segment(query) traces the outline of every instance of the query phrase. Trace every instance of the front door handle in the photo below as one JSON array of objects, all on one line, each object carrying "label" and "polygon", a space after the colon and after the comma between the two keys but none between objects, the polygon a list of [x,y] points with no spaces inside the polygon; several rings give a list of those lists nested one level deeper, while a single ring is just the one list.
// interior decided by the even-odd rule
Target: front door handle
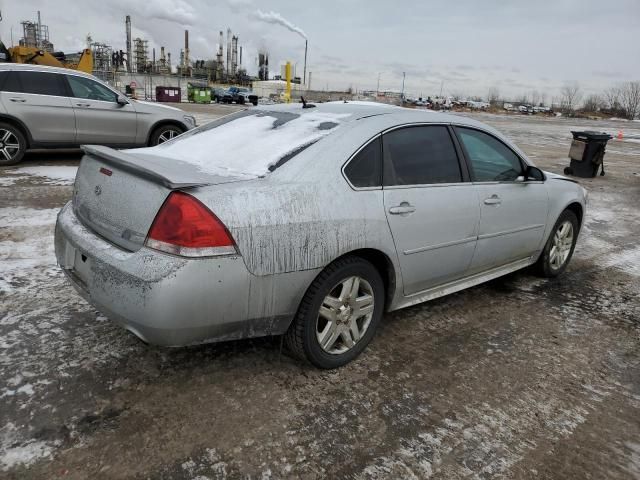
[{"label": "front door handle", "polygon": [[492,196],[487,198],[484,200],[484,204],[489,205],[499,205],[501,204],[501,200],[499,196],[497,194],[493,194]]},{"label": "front door handle", "polygon": [[394,215],[398,215],[409,214],[415,212],[416,208],[408,203],[409,202],[403,202],[398,206],[390,207],[389,209],[389,213]]},{"label": "front door handle", "polygon": [[10,101],[13,102],[19,102],[23,103],[26,102],[26,99],[22,98],[10,98]]},{"label": "front door handle", "polygon": [[83,107],[89,107],[92,105],[88,103],[77,103],[76,106]]}]

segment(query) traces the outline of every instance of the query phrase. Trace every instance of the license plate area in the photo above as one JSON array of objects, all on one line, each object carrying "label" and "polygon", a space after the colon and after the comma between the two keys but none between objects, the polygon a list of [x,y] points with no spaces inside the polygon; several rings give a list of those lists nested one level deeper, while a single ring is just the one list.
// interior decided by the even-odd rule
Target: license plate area
[{"label": "license plate area", "polygon": [[76,248],[68,242],[66,242],[64,256],[61,262],[61,267],[66,270],[76,283],[80,285],[83,289],[88,291],[88,279],[90,278],[91,260],[88,255]]}]

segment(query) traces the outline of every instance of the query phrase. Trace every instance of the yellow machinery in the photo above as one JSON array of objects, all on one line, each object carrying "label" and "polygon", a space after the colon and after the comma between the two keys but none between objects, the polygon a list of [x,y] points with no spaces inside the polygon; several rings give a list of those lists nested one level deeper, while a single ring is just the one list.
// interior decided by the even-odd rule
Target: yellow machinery
[{"label": "yellow machinery", "polygon": [[33,64],[58,67],[67,68],[82,71],[91,74],[93,69],[93,61],[91,49],[84,49],[81,53],[78,63],[68,62],[47,52],[33,47],[17,46],[8,49],[9,55],[9,61],[16,63]]},{"label": "yellow machinery", "polygon": [[287,60],[285,67],[286,90],[285,91],[285,102],[290,104],[291,100],[291,77],[292,72],[291,63]]}]

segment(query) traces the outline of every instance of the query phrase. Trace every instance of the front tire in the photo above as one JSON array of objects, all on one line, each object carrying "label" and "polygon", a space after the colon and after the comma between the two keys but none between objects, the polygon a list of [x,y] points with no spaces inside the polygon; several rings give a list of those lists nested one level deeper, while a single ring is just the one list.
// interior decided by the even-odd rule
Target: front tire
[{"label": "front tire", "polygon": [[564,210],[556,222],[552,230],[548,240],[536,264],[536,268],[539,274],[544,277],[551,278],[556,277],[565,271],[574,251],[579,231],[579,223],[575,214],[569,210]]},{"label": "front tire", "polygon": [[19,163],[23,158],[26,151],[27,144],[24,136],[21,131],[12,125],[7,123],[0,123],[0,166],[7,166]]},{"label": "front tire", "polygon": [[341,367],[356,358],[369,344],[383,315],[385,295],[384,283],[377,269],[369,262],[356,256],[339,259],[324,269],[312,283],[302,300],[298,312],[285,336],[287,347],[293,355],[323,369],[331,369]]},{"label": "front tire", "polygon": [[183,133],[183,129],[175,125],[166,125],[158,127],[154,130],[150,138],[149,145],[151,146],[155,146],[170,140]]}]

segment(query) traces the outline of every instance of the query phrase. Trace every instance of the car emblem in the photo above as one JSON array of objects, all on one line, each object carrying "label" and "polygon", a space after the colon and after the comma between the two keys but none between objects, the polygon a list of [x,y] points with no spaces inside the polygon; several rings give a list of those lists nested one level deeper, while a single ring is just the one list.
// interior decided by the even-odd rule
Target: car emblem
[{"label": "car emblem", "polygon": [[101,195],[102,191],[101,187],[100,185],[96,185],[94,189],[94,192],[96,196],[97,196]]}]

